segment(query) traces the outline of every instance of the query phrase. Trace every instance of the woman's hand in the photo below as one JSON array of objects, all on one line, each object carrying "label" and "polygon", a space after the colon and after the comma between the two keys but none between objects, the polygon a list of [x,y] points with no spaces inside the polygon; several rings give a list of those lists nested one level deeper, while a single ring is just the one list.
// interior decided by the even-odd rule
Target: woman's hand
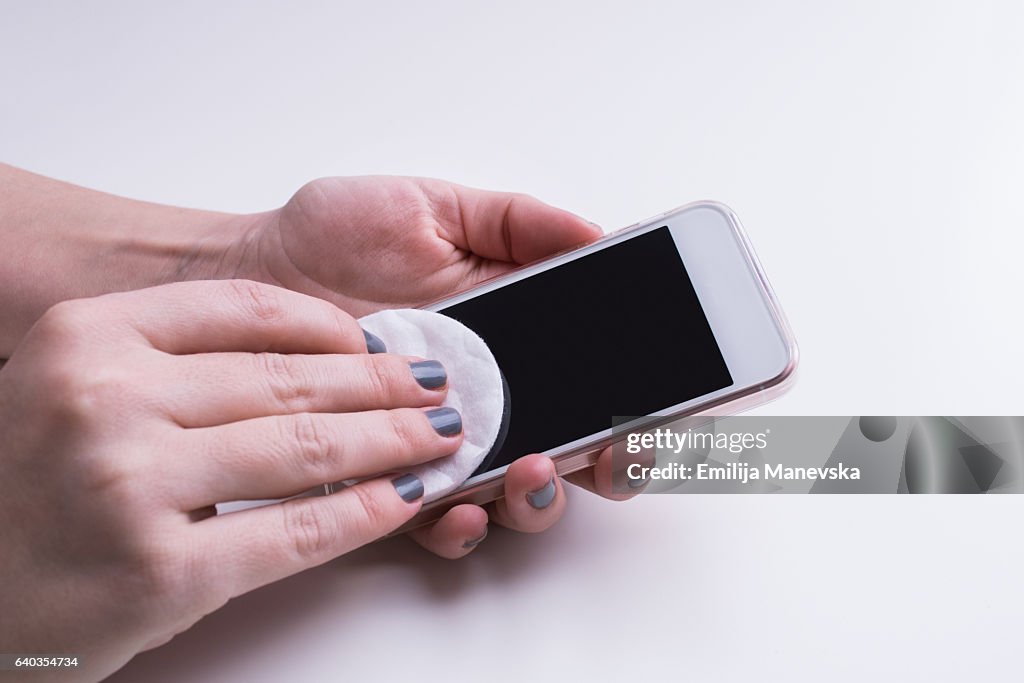
[{"label": "woman's hand", "polygon": [[[61,301],[179,281],[242,278],[275,284],[328,300],[357,317],[387,307],[416,306],[469,287],[513,268],[596,239],[601,231],[578,217],[524,195],[481,191],[436,180],[387,177],[321,179],[305,185],[282,209],[254,215],[226,214],[150,204],[96,192],[0,164],[0,236],[8,258],[0,258],[0,359],[8,356],[45,310]],[[486,533],[488,518],[522,531],[539,531],[556,522],[564,506],[564,493],[549,459],[530,455],[512,464],[506,478],[505,498],[485,510],[474,506],[457,506],[433,527],[414,531],[413,537],[438,554],[454,558],[469,552]],[[566,478],[607,497],[625,497],[611,494],[610,453],[603,454],[596,467]]]},{"label": "woman's hand", "polygon": [[566,211],[556,209],[526,195],[477,190],[438,180],[381,176],[377,177],[323,178],[304,185],[282,209],[257,216],[232,264],[239,276],[266,281],[332,301],[357,318],[384,308],[414,307],[470,287],[513,268],[595,240],[603,233],[598,227]]},{"label": "woman's hand", "polygon": [[[420,510],[421,483],[402,469],[455,452],[462,440],[458,415],[441,405],[446,390],[421,387],[410,364],[421,360],[383,353],[370,356],[358,322],[328,302],[264,284],[228,280],[178,284],[57,304],[30,330],[0,374],[0,563],[5,587],[0,593],[0,640],[8,651],[68,653],[82,656],[87,677],[95,680],[121,667],[135,652],[161,644],[234,596],[336,557],[396,529]],[[287,497],[327,482],[382,473],[391,472],[325,497],[308,497],[217,516],[213,505],[222,501]]]},{"label": "woman's hand", "polygon": [[[595,240],[603,233],[599,228],[573,214],[545,204],[527,195],[477,190],[438,180],[394,177],[321,178],[302,187],[282,209],[257,216],[224,263],[234,269],[231,273],[276,284],[329,300],[358,317],[386,308],[418,306],[473,286],[516,267]],[[489,518],[505,526],[525,532],[543,531],[559,520],[565,505],[564,491],[550,459],[534,454],[512,463],[505,478],[505,496],[486,510],[469,504],[455,507],[433,526],[413,531],[412,537],[435,553],[452,559],[467,554],[485,537]],[[611,450],[603,452],[596,467],[571,475],[566,479],[609,498],[620,499],[630,496],[612,493]]]}]

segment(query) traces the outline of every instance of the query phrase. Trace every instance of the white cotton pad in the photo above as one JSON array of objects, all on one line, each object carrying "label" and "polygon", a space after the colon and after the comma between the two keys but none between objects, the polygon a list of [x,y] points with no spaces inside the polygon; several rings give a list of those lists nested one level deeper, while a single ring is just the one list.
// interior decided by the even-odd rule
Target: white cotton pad
[{"label": "white cotton pad", "polygon": [[507,388],[495,358],[482,338],[463,324],[442,314],[416,309],[397,309],[378,312],[359,319],[360,327],[382,339],[389,352],[439,361],[446,370],[448,385],[447,397],[443,404],[457,410],[462,417],[464,440],[459,449],[453,454],[410,469],[423,482],[425,503],[438,499],[457,488],[476,470],[490,453],[500,447],[499,439],[503,441],[509,415]]}]

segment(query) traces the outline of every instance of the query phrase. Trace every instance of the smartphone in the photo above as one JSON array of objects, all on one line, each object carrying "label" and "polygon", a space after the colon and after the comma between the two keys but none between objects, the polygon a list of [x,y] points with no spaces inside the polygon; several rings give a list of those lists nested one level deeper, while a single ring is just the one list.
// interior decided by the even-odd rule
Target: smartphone
[{"label": "smartphone", "polygon": [[552,459],[560,476],[592,465],[600,451],[613,442],[612,420],[621,416],[644,416],[646,425],[710,411],[720,414],[733,413],[777,396],[790,384],[797,362],[797,345],[737,217],[723,204],[699,201],[614,232],[591,244],[515,270],[423,308],[455,318],[478,333],[490,347],[506,379],[511,411],[504,442],[457,491],[427,505],[403,530],[428,523],[459,503],[483,504],[502,497],[504,473],[511,462],[529,453],[544,453]]}]

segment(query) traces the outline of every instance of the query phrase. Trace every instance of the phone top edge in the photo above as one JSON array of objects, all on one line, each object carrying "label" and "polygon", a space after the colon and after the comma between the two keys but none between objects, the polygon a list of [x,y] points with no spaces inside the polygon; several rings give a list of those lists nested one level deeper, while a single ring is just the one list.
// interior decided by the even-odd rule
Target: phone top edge
[{"label": "phone top edge", "polygon": [[717,200],[703,199],[690,202],[684,204],[621,228],[613,230],[600,239],[621,233],[634,228],[650,225],[666,219],[677,214],[699,208],[709,208],[715,210],[729,218],[730,222],[739,223],[735,218],[735,212],[726,204]]},{"label": "phone top edge", "polygon": [[722,214],[731,225],[739,231],[746,255],[752,255],[752,251],[735,214],[726,204],[713,200],[699,200],[684,204],[672,209],[606,233],[592,242],[578,244],[550,255],[542,259],[523,264],[519,264],[507,271],[482,280],[463,290],[421,304],[415,307],[427,310],[436,310],[456,302],[471,291],[488,287],[505,279],[516,279],[524,270],[533,269],[542,270],[551,263],[576,252],[597,251],[607,243],[621,239],[623,235],[631,231],[646,228],[654,229],[656,225],[678,214],[700,208],[708,208]]}]

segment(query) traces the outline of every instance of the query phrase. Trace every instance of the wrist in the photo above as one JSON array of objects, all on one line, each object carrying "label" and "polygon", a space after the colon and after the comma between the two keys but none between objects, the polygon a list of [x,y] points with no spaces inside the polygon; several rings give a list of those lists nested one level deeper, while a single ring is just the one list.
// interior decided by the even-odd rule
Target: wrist
[{"label": "wrist", "polygon": [[226,214],[199,212],[205,215],[198,220],[194,216],[190,226],[167,230],[144,243],[134,245],[137,260],[149,259],[154,266],[149,275],[152,281],[139,286],[152,286],[182,281],[238,278],[257,279],[259,270],[259,244],[266,223],[276,211],[253,214]]},{"label": "wrist", "polygon": [[112,292],[131,290],[182,280],[252,277],[252,264],[258,264],[258,233],[270,214],[240,215],[179,208],[126,199],[60,182],[0,164],[0,243],[4,244],[4,257],[0,259],[0,358],[8,358],[24,334],[47,309],[63,300],[96,296]]}]

